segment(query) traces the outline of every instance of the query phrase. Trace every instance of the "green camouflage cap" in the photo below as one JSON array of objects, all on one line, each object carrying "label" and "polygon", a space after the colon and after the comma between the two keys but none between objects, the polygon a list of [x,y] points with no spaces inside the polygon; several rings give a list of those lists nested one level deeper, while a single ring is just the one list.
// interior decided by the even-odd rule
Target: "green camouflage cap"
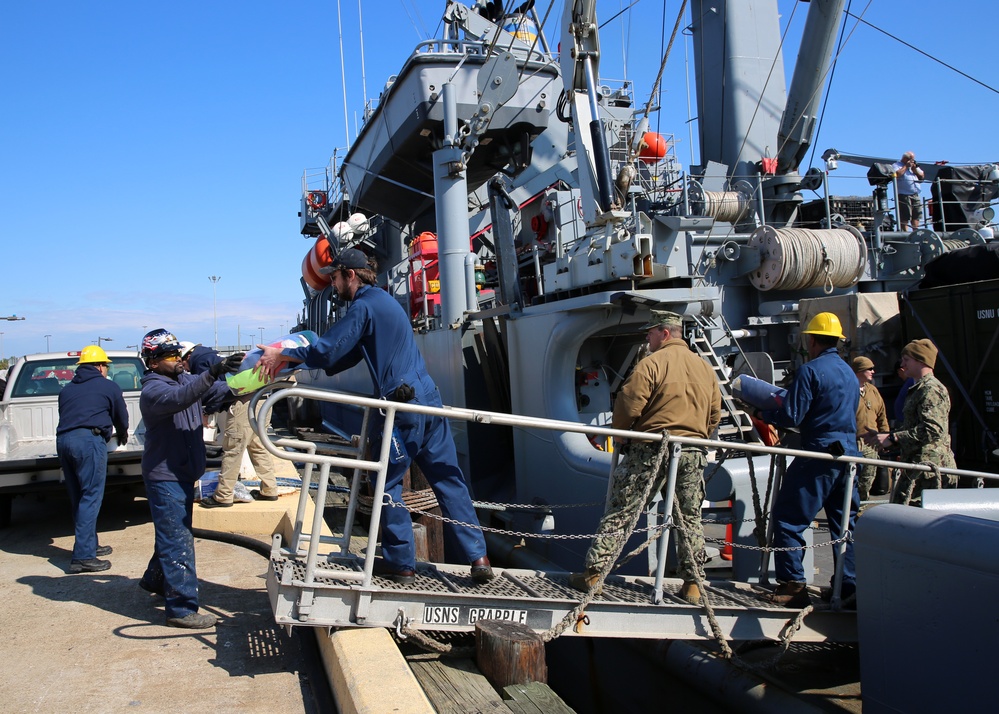
[{"label": "green camouflage cap", "polygon": [[661,327],[665,325],[675,325],[682,324],[682,316],[676,312],[657,310],[650,310],[651,315],[649,321],[640,329],[647,330],[656,327]]}]

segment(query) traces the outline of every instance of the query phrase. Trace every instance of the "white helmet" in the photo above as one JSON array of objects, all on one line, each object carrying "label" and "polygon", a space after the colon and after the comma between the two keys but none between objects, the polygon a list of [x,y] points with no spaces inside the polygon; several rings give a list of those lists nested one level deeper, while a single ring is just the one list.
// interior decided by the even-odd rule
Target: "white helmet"
[{"label": "white helmet", "polygon": [[349,223],[345,222],[337,222],[332,228],[333,236],[338,239],[342,239],[348,237],[353,234],[353,229]]},{"label": "white helmet", "polygon": [[367,217],[361,213],[355,213],[349,216],[347,223],[355,234],[360,235],[366,234],[368,232],[370,225]]},{"label": "white helmet", "polygon": [[181,349],[181,359],[186,359],[196,346],[200,346],[200,343],[194,343],[187,341],[180,341]]}]

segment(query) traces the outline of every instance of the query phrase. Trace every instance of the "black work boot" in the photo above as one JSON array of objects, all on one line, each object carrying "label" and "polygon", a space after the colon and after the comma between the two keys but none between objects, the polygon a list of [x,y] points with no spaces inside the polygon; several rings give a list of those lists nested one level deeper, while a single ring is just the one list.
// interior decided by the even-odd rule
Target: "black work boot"
[{"label": "black work boot", "polygon": [[75,574],[86,572],[98,572],[107,570],[111,568],[111,561],[93,558],[92,559],[76,560],[72,560],[70,565],[69,572]]}]

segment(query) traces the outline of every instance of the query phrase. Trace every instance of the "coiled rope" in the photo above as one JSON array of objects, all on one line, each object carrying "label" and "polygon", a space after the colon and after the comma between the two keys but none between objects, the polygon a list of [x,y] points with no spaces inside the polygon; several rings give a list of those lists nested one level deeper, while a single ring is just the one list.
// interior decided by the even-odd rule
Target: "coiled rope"
[{"label": "coiled rope", "polygon": [[942,241],[946,252],[949,252],[969,247],[970,247],[972,242],[958,239],[949,239]]},{"label": "coiled rope", "polygon": [[738,223],[752,208],[750,197],[739,191],[723,191],[719,192],[702,190],[703,210],[704,215],[710,216],[721,222]]},{"label": "coiled rope", "polygon": [[856,284],[864,272],[867,262],[867,248],[862,234],[852,227],[818,230],[799,228],[775,228],[771,226],[763,226],[753,231],[748,246],[758,248],[761,258],[760,266],[749,274],[750,281],[758,290],[798,290],[822,286],[827,295],[837,288],[845,288]]}]

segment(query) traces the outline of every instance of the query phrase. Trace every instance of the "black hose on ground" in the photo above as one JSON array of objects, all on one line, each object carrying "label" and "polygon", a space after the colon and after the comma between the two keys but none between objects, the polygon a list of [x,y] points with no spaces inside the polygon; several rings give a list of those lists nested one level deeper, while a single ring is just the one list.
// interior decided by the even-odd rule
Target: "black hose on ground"
[{"label": "black hose on ground", "polygon": [[266,558],[269,558],[271,549],[270,542],[263,542],[250,536],[197,528],[192,528],[192,534],[196,537],[231,544],[251,550],[261,555]]}]

